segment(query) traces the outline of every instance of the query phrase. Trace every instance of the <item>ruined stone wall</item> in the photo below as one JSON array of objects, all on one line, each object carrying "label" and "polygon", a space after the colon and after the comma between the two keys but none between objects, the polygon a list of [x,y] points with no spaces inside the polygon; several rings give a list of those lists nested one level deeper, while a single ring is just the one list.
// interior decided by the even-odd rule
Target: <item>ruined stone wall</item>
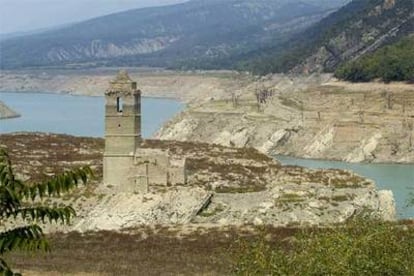
[{"label": "ruined stone wall", "polygon": [[168,173],[169,173],[169,182],[173,185],[185,184],[187,183],[186,172],[186,159],[170,159],[170,165]]},{"label": "ruined stone wall", "polygon": [[168,153],[162,150],[158,149],[147,149],[137,148],[134,160],[134,172],[135,176],[148,177],[148,185],[165,185],[170,184],[174,185],[179,184],[186,184],[185,173],[185,163],[184,159],[171,159]]},{"label": "ruined stone wall", "polygon": [[103,184],[114,188],[114,190],[122,192],[135,192],[135,185],[134,180],[130,177],[131,171],[131,164],[133,164],[133,156],[123,156],[104,156],[103,169],[103,175],[105,183]]},{"label": "ruined stone wall", "polygon": [[143,176],[148,177],[148,185],[166,185],[169,165],[168,155],[160,150],[154,149],[142,149],[138,148],[135,155],[134,164],[134,174],[137,176]]}]

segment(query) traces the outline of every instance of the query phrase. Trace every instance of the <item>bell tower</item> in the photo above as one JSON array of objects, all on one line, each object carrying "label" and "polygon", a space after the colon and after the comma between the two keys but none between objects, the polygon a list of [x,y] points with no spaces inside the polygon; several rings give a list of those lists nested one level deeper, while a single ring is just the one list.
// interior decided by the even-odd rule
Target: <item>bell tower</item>
[{"label": "bell tower", "polygon": [[131,80],[126,71],[121,70],[114,81],[110,81],[110,86],[105,93],[105,134],[104,171],[104,184],[116,187],[121,191],[129,191],[134,184],[132,179],[130,179],[130,170],[134,162],[135,151],[141,139],[141,91],[137,89],[137,83]]}]

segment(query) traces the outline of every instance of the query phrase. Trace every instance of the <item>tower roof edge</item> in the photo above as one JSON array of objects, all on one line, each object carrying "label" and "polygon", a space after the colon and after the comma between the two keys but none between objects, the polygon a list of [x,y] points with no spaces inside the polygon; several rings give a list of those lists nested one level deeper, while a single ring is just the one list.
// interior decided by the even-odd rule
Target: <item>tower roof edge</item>
[{"label": "tower roof edge", "polygon": [[122,94],[138,94],[141,92],[137,87],[137,83],[134,81],[132,81],[128,74],[126,70],[120,70],[118,74],[114,80],[110,81],[110,85],[108,89],[106,90],[105,95],[117,94],[121,93]]}]

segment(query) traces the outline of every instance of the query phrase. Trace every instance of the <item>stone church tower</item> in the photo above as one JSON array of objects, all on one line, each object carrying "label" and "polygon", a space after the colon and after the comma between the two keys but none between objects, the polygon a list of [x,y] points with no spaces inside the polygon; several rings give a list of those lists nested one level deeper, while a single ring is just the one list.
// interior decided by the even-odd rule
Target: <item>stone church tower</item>
[{"label": "stone church tower", "polygon": [[[103,181],[105,186],[113,188],[114,191],[121,192],[147,193],[150,187],[184,184],[186,183],[186,176],[185,171],[186,159],[182,157],[176,156],[170,154],[168,148],[147,147],[141,137],[141,91],[137,89],[137,84],[130,79],[126,71],[120,71],[115,80],[111,81],[110,85],[105,94],[106,103],[105,106],[105,147],[103,165]],[[158,144],[163,144],[159,140]]]},{"label": "stone church tower", "polygon": [[108,186],[112,186],[121,191],[129,191],[133,190],[136,183],[131,174],[131,164],[134,164],[135,152],[141,141],[141,91],[137,89],[137,84],[130,79],[126,71],[120,71],[115,80],[111,81],[109,89],[105,93],[106,104],[105,107],[105,148],[103,164],[104,168],[104,184]]}]

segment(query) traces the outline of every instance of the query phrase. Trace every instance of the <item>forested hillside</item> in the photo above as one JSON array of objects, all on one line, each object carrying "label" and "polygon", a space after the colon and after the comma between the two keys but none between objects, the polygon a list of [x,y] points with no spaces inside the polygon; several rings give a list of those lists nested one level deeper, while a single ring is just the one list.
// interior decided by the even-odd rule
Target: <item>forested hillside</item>
[{"label": "forested hillside", "polygon": [[414,18],[413,1],[407,0],[354,0],[347,5],[284,43],[271,48],[263,48],[245,55],[244,60],[238,64],[241,70],[248,70],[258,74],[265,74],[275,72],[284,72],[305,73],[326,71],[331,73],[342,64],[350,60],[355,60],[366,54],[374,51],[383,46],[399,40],[414,32]]},{"label": "forested hillside", "polygon": [[[383,47],[397,42],[414,33],[414,1],[407,0],[246,0],[194,0],[171,6],[139,9],[113,14],[39,33],[0,40],[1,53],[0,69],[17,69],[35,67],[76,67],[123,66],[141,66],[160,67],[184,70],[193,69],[233,69],[250,72],[260,75],[279,72],[303,73],[322,72],[334,72],[339,68],[336,76],[355,81],[375,78],[392,79],[407,79],[406,74],[410,74],[410,64],[406,65],[410,50],[402,50],[400,45],[390,51],[394,54],[397,48],[398,58],[389,57],[388,61],[378,58],[384,50],[372,58],[359,59],[372,53]],[[386,63],[399,76],[393,76],[373,68],[382,66]],[[404,40],[401,45],[406,44],[411,40]],[[400,69],[399,60],[405,69]]]},{"label": "forested hillside", "polygon": [[346,63],[337,69],[335,73],[337,78],[355,82],[359,82],[370,81],[376,79],[380,79],[386,82],[395,81],[409,81],[414,82],[414,36],[410,36],[402,39],[402,40],[391,45],[381,48],[372,54],[367,55],[358,60]]},{"label": "forested hillside", "polygon": [[8,39],[0,41],[1,53],[1,68],[6,69],[21,68],[25,67],[78,65],[85,66],[149,66],[182,68],[231,68],[243,54],[268,45],[277,45],[324,17],[344,0],[327,1],[323,0],[212,0],[194,0],[182,4],[160,7],[133,10],[105,16],[57,29],[37,34]]}]

